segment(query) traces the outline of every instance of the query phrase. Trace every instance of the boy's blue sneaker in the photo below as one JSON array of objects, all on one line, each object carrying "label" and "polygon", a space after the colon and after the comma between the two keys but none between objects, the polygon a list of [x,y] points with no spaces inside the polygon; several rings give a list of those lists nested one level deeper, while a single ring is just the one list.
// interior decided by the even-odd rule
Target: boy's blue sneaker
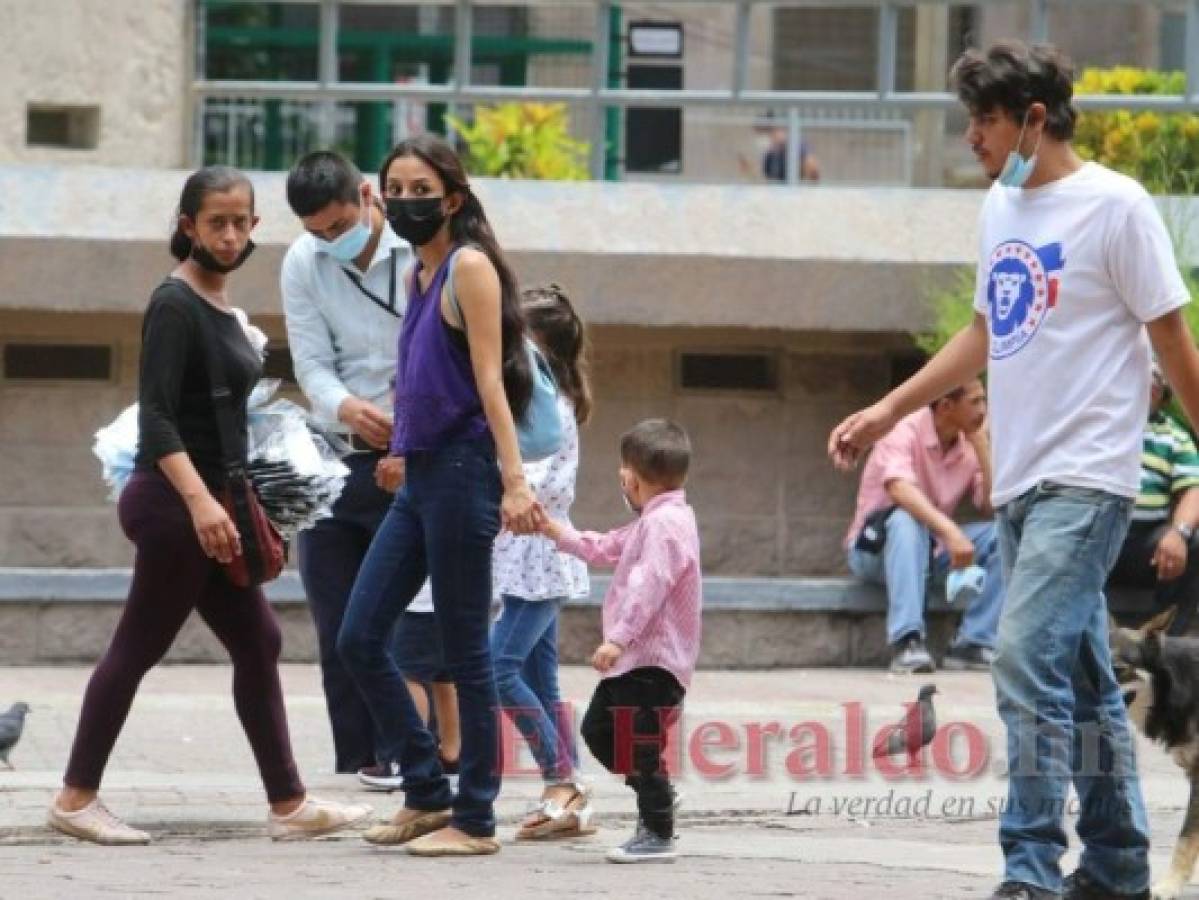
[{"label": "boy's blue sneaker", "polygon": [[675,838],[663,838],[648,829],[642,822],[638,821],[633,837],[624,844],[607,852],[606,859],[610,862],[623,864],[632,863],[673,863],[678,857]]}]

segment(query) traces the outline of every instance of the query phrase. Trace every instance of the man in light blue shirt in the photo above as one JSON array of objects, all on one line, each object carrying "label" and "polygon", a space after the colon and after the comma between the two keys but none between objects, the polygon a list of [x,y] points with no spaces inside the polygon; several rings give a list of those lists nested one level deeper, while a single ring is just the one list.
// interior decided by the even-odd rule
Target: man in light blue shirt
[{"label": "man in light blue shirt", "polygon": [[398,486],[395,471],[379,464],[385,458],[391,435],[392,386],[396,367],[398,338],[407,301],[403,275],[412,261],[411,247],[393,233],[368,182],[352,164],[335,153],[320,150],[297,161],[287,180],[288,202],[306,230],[289,248],[282,267],[281,285],[287,329],[296,376],[318,422],[344,435],[354,451],[344,460],[351,470],[343,492],[328,518],[300,534],[297,543],[299,569],[317,631],[324,688],[334,740],[337,773],[371,769],[388,761],[376,759],[375,731],[367,708],[336,652],[336,638],[359,566]]}]

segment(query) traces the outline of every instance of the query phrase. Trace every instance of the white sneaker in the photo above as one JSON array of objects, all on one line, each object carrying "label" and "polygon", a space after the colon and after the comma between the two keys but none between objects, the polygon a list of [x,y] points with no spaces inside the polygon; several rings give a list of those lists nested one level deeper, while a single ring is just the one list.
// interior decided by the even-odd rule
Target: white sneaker
[{"label": "white sneaker", "polygon": [[97,798],[83,808],[74,812],[63,811],[53,800],[46,819],[49,826],[69,836],[103,845],[142,845],[150,843],[151,837],[148,833],[130,827],[115,816]]},{"label": "white sneaker", "polygon": [[283,817],[272,812],[268,816],[268,833],[271,838],[278,841],[306,839],[332,833],[350,827],[367,819],[374,812],[369,805],[335,803],[308,797],[297,810]]},{"label": "white sneaker", "polygon": [[403,777],[398,763],[393,762],[387,765],[377,765],[358,769],[357,776],[359,781],[368,791],[389,792],[402,789],[403,783]]}]

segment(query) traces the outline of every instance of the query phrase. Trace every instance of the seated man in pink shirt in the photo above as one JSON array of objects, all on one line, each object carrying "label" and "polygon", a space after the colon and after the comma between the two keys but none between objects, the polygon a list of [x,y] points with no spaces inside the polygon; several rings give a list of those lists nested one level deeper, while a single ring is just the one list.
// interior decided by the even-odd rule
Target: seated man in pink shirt
[{"label": "seated man in pink shirt", "polygon": [[986,395],[981,382],[975,379],[900,421],[888,435],[877,443],[863,471],[854,519],[846,537],[849,567],[856,576],[886,586],[888,597],[887,638],[892,647],[892,672],[932,672],[935,667],[926,645],[925,598],[930,571],[978,566],[986,572],[981,590],[969,598],[956,639],[942,661],[945,669],[988,669],[992,660],[1004,590],[994,522],[958,525],[951,516],[969,491],[976,507],[990,517],[991,455],[986,426]]}]

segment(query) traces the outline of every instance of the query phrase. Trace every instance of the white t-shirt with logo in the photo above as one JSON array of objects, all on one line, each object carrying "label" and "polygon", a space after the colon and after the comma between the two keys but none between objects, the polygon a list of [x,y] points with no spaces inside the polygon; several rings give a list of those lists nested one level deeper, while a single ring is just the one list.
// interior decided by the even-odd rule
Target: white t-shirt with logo
[{"label": "white t-shirt with logo", "polygon": [[1143,326],[1190,301],[1176,264],[1169,235],[1151,197],[1137,182],[1094,163],[1087,163],[1071,175],[1034,189],[1014,189],[995,184],[986,197],[980,218],[980,254],[974,308],[987,317],[990,334],[989,395],[994,462],[993,503],[998,508],[1046,479],[1134,498],[1138,493],[1142,434],[1147,415],[1150,380],[1150,346]]}]

